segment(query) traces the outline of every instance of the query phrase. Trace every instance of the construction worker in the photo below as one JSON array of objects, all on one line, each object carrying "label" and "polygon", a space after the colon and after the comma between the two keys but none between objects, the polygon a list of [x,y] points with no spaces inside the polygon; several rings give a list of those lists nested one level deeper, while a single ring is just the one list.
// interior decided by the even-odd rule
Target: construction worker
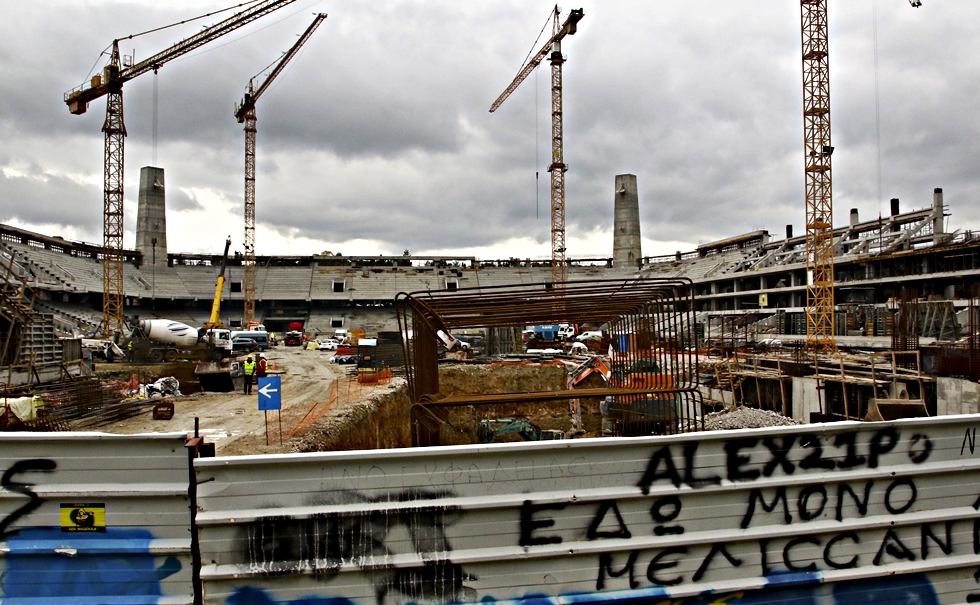
[{"label": "construction worker", "polygon": [[127,357],[129,362],[133,362],[133,343],[131,339],[127,344]]},{"label": "construction worker", "polygon": [[275,332],[269,333],[269,337],[271,346],[276,346],[276,336]]},{"label": "construction worker", "polygon": [[256,371],[256,364],[253,360],[252,355],[248,355],[244,364],[244,394],[251,394],[253,378]]},{"label": "construction worker", "polygon": [[257,366],[257,377],[265,377],[267,372],[267,361],[264,354],[260,353],[258,357]]}]

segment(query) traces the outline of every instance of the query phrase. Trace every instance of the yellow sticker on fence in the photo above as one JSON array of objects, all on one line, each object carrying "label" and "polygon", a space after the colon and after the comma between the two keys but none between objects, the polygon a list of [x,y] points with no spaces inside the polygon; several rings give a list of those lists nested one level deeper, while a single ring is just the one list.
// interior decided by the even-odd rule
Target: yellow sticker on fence
[{"label": "yellow sticker on fence", "polygon": [[60,524],[63,532],[106,532],[105,503],[62,503],[60,511]]}]

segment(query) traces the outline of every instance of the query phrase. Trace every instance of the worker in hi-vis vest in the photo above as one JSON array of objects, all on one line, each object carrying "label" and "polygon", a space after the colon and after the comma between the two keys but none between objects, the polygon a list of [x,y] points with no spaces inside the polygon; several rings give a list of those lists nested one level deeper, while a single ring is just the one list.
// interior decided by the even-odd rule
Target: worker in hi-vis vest
[{"label": "worker in hi-vis vest", "polygon": [[252,355],[248,355],[244,364],[244,394],[251,394],[253,378],[256,371],[256,364],[253,360]]}]

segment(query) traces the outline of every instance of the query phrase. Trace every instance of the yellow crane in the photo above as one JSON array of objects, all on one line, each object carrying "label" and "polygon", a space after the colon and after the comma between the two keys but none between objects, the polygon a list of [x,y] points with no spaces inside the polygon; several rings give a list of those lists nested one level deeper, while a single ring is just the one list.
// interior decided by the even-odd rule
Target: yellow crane
[{"label": "yellow crane", "polygon": [[231,243],[231,236],[226,239],[221,268],[216,279],[216,287],[209,321],[203,327],[204,331],[216,328],[225,328],[224,324],[220,321],[220,308],[227,264],[228,255]]},{"label": "yellow crane", "polygon": [[513,81],[494,102],[490,109],[491,114],[497,109],[547,56],[550,60],[552,71],[552,162],[547,170],[551,173],[551,225],[552,247],[552,283],[557,286],[566,282],[565,241],[565,185],[564,174],[567,169],[563,154],[562,65],[566,61],[561,51],[561,41],[567,35],[576,34],[578,22],[584,17],[584,9],[573,9],[563,24],[559,25],[560,15],[559,9],[556,5],[553,14],[553,23],[552,36],[522,69]]},{"label": "yellow crane", "polygon": [[[831,158],[834,149],[831,136],[828,15],[827,10],[828,0],[800,0],[802,33],[804,145],[805,157],[806,241],[807,298],[806,302],[807,330],[806,348],[814,352],[833,352],[837,350],[834,334],[834,262],[832,165]],[[921,0],[908,0],[913,8],[921,6]]]},{"label": "yellow crane", "polygon": [[247,326],[254,319],[255,311],[255,160],[257,124],[255,104],[288,63],[311,36],[323,20],[327,18],[327,14],[318,13],[312,23],[289,50],[280,58],[266,78],[256,87],[256,77],[250,79],[241,104],[235,106],[235,116],[238,122],[245,124],[245,174],[244,207],[245,236],[244,241],[244,280],[243,287],[244,301],[243,324]]},{"label": "yellow crane", "polygon": [[104,164],[103,287],[103,309],[102,334],[107,337],[121,333],[124,325],[124,268],[123,245],[124,223],[124,145],[126,134],[123,112],[123,85],[134,78],[150,71],[156,72],[162,65],[295,1],[291,0],[264,0],[250,3],[248,8],[183,40],[139,63],[134,63],[130,57],[124,58],[120,55],[119,42],[147,33],[136,34],[112,41],[109,61],[100,74],[64,94],[64,100],[72,114],[78,115],[86,113],[89,103],[101,97],[106,96],[106,118],[102,129],[105,136]]}]

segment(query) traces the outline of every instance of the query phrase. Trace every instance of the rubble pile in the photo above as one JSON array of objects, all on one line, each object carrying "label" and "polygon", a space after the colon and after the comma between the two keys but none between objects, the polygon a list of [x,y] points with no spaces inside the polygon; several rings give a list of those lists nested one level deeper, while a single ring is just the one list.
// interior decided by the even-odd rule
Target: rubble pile
[{"label": "rubble pile", "polygon": [[775,426],[790,426],[802,423],[784,416],[775,412],[739,406],[730,406],[721,411],[712,413],[705,416],[704,431],[770,427]]}]

